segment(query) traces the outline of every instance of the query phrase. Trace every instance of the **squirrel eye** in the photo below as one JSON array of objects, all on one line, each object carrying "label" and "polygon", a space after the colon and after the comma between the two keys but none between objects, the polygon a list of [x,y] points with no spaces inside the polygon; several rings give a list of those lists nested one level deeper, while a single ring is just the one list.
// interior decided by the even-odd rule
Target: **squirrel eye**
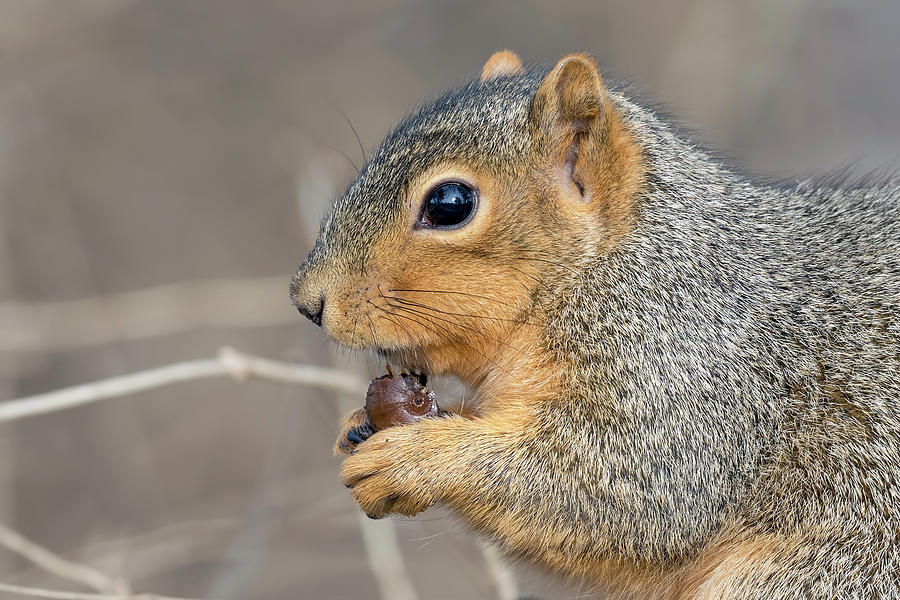
[{"label": "squirrel eye", "polygon": [[476,201],[476,194],[474,190],[465,184],[454,182],[440,184],[430,192],[423,205],[420,221],[421,226],[432,228],[450,228],[462,225],[468,220],[475,211]]}]

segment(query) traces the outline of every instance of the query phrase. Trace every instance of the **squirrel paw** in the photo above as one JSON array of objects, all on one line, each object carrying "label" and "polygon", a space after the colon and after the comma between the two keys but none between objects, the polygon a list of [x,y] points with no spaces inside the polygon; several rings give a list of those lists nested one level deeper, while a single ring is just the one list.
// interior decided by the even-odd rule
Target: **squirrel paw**
[{"label": "squirrel paw", "polygon": [[380,518],[392,513],[412,516],[430,507],[435,501],[423,467],[422,455],[416,452],[410,433],[417,434],[414,426],[402,426],[379,432],[346,459],[341,472],[342,482],[348,487],[364,512],[371,518]]},{"label": "squirrel paw", "polygon": [[345,416],[341,425],[341,432],[333,448],[334,455],[349,454],[354,452],[357,446],[373,435],[375,431],[371,423],[369,422],[367,414],[364,408],[360,408]]}]

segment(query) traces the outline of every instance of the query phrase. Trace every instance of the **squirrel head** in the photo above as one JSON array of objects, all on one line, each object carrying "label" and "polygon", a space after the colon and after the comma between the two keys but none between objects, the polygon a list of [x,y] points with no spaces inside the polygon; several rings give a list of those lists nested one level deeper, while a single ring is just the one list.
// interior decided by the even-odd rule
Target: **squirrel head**
[{"label": "squirrel head", "polygon": [[388,136],[325,217],[316,244],[290,284],[293,305],[345,347],[378,350],[386,360],[429,373],[453,373],[472,383],[486,376],[499,355],[510,355],[517,332],[545,325],[541,303],[552,300],[565,280],[626,234],[633,217],[633,198],[641,180],[640,154],[603,85],[596,63],[585,54],[568,55],[552,68],[524,68],[516,55],[506,50],[489,58],[479,79],[450,92],[408,116]]}]

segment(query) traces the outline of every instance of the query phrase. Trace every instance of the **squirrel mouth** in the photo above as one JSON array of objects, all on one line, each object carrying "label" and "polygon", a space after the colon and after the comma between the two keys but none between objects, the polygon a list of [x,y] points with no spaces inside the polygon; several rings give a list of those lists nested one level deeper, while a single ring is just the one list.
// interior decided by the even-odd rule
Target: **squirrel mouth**
[{"label": "squirrel mouth", "polygon": [[414,375],[420,379],[422,385],[426,385],[428,375],[425,369],[418,364],[414,360],[410,360],[408,353],[403,351],[388,349],[381,347],[376,347],[374,350],[379,360],[385,363],[390,373],[391,365],[396,365],[400,367],[400,371]]}]

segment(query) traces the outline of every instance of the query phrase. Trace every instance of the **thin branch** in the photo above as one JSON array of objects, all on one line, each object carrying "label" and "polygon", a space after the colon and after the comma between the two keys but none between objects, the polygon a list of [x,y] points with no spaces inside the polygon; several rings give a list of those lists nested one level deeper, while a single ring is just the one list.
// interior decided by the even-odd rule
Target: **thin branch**
[{"label": "thin branch", "polygon": [[309,365],[299,365],[247,355],[230,348],[222,348],[216,358],[183,362],[71,387],[55,391],[0,403],[0,423],[65,409],[190,380],[228,376],[240,381],[255,377],[287,383],[313,386],[338,392],[363,397],[367,388],[366,383],[340,370]]},{"label": "thin branch", "polygon": [[[401,550],[394,522],[390,520],[371,520],[359,510],[355,510],[366,556],[372,575],[377,585],[379,597],[383,600],[419,600]],[[322,162],[309,163],[307,171],[298,180],[297,205],[301,228],[303,228],[303,216],[311,202],[316,202],[321,198],[333,197],[336,192],[335,179]],[[343,392],[338,394],[338,407],[341,412],[346,412],[359,407],[361,394]],[[362,365],[358,363],[350,367],[359,379],[365,378],[366,372]],[[333,364],[337,363],[336,356],[332,355]]]},{"label": "thin branch", "polygon": [[[409,574],[409,570],[401,549],[394,520],[371,520],[360,510],[355,510],[368,563],[382,600],[418,600],[418,596]],[[359,406],[359,396],[350,394],[338,394],[338,406],[342,412],[347,412]],[[360,377],[365,376],[365,370],[359,363],[349,367]],[[333,357],[333,363],[338,361]]]},{"label": "thin branch", "polygon": [[408,574],[408,569],[401,550],[394,521],[390,520],[373,520],[364,515],[361,511],[357,510],[357,515],[371,572],[375,578],[379,588],[382,600],[417,600],[418,596],[414,586]]},{"label": "thin branch", "polygon": [[0,523],[0,543],[8,549],[61,578],[80,583],[103,593],[124,594],[130,593],[130,587],[125,580],[113,578],[88,566],[72,562],[41,546]]},{"label": "thin branch", "polygon": [[0,592],[6,592],[32,598],[39,598],[53,600],[193,600],[195,599],[149,594],[104,594],[73,592],[21,586],[5,583],[0,583]]},{"label": "thin branch", "polygon": [[43,351],[65,350],[126,340],[144,339],[204,328],[261,327],[297,322],[297,314],[290,308],[287,296],[288,275],[272,277],[210,280],[170,284],[129,292],[66,301],[44,302],[0,302],[0,352]]},{"label": "thin branch", "polygon": [[516,600],[519,596],[518,586],[514,575],[498,550],[497,547],[482,539],[478,539],[477,542],[483,558],[484,558],[486,568],[494,583],[497,590],[499,600]]}]

